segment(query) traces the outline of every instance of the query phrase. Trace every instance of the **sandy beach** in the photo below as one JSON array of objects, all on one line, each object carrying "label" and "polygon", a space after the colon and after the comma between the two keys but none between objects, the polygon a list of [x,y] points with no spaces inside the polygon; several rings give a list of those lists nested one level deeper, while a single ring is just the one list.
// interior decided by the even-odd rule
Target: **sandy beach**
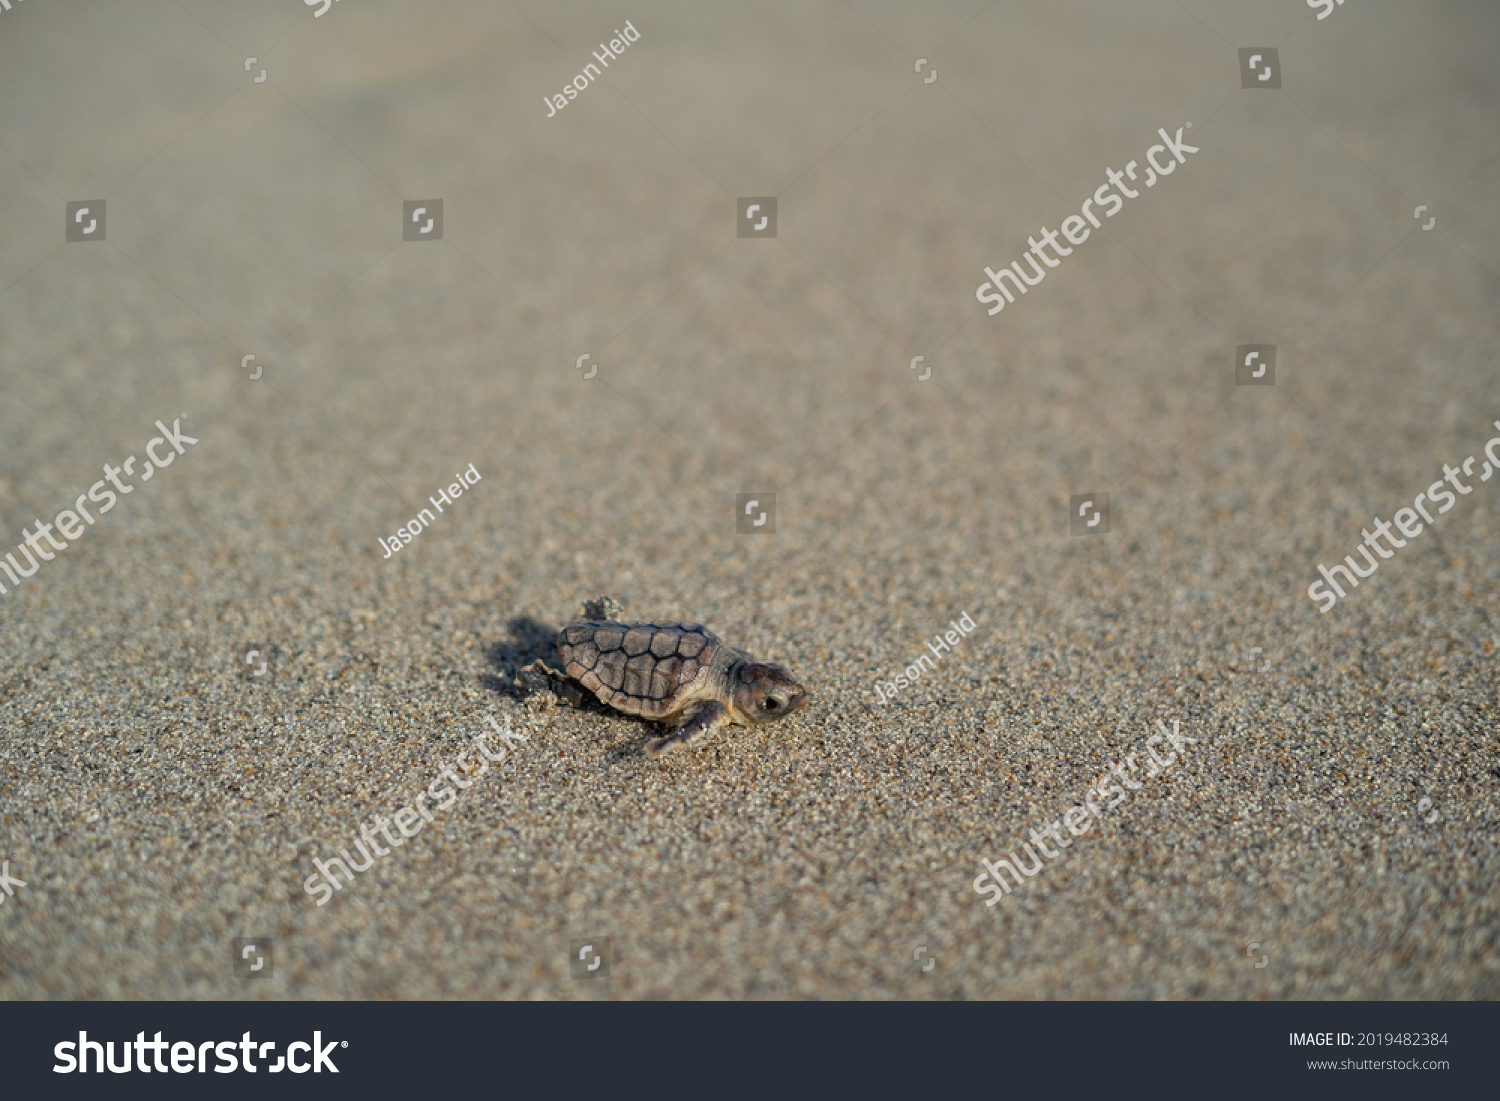
[{"label": "sandy beach", "polygon": [[[1500,8],[1487,4],[1229,2],[590,4],[415,2],[82,4],[28,0],[0,13],[0,561],[0,753],[0,999],[1490,999],[1500,996],[1500,759],[1495,660],[1500,638],[1500,308]],[[601,593],[641,621],[687,621],[797,674],[813,701],[781,722],[719,731],[659,761],[643,754],[658,725],[522,694],[514,680]],[[995,892],[977,879],[1028,846],[1039,867]],[[1320,611],[1320,565],[1346,593]],[[980,296],[1015,261],[996,313]]]}]

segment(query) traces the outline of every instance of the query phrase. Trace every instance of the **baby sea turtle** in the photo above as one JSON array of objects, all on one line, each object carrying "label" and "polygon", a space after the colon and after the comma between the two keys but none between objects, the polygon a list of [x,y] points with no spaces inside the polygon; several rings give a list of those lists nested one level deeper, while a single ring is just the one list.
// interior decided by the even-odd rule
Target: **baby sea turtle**
[{"label": "baby sea turtle", "polygon": [[653,757],[680,748],[702,733],[731,724],[758,724],[776,720],[805,705],[810,697],[803,687],[783,666],[758,660],[726,644],[698,624],[617,622],[604,616],[618,611],[619,604],[605,598],[585,605],[584,617],[562,629],[556,643],[563,671],[553,670],[538,659],[525,673],[541,673],[557,693],[581,699],[578,686],[618,711],[668,724],[674,732],[647,742],[645,753]]}]

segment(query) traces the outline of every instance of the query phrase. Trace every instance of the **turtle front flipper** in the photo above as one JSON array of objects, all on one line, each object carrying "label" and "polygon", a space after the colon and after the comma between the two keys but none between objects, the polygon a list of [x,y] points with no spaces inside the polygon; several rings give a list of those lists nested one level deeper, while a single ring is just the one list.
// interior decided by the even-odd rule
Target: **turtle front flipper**
[{"label": "turtle front flipper", "polygon": [[695,738],[704,733],[730,724],[731,718],[726,708],[716,701],[702,701],[686,714],[678,729],[670,735],[652,740],[645,745],[645,754],[650,757],[656,757],[684,746]]},{"label": "turtle front flipper", "polygon": [[580,686],[561,671],[552,668],[539,658],[517,673],[514,682],[515,687],[520,690],[528,705],[547,706],[559,699],[564,700],[576,707],[582,706],[586,695]]}]

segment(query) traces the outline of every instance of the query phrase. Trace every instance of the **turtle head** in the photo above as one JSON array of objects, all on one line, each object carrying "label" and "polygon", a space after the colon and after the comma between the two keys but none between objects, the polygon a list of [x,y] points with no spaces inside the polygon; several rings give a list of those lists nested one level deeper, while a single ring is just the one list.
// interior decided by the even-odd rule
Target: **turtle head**
[{"label": "turtle head", "polygon": [[805,705],[809,700],[809,695],[800,683],[783,667],[773,663],[751,662],[740,668],[733,689],[733,707],[743,722],[758,723],[773,721]]}]

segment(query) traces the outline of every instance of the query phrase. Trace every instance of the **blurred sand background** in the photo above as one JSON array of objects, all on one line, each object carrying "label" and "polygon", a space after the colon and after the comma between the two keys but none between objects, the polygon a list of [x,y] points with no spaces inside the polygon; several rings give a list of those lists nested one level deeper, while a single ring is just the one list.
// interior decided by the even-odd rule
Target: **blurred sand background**
[{"label": "blurred sand background", "polygon": [[[1305,593],[1317,571],[1496,434],[1500,283],[1500,6],[1352,0],[1321,21],[1301,0],[588,4],[339,1],[321,18],[297,1],[22,2],[0,16],[0,527],[7,550],[181,415],[196,443],[0,602],[0,856],[26,885],[0,905],[0,998],[1492,998],[1500,995],[1497,482],[1485,482],[1325,616]],[[586,599],[603,592],[643,619],[694,621],[801,676],[815,702],[782,724],[729,731],[662,763],[640,752],[657,728],[620,715],[525,706],[510,683]],[[1142,744],[1160,719],[1200,741],[1020,890],[989,908],[970,882]],[[1150,145],[1190,121],[1194,153],[996,318],[974,300],[984,266],[1008,263]],[[420,833],[319,908],[301,886],[313,868],[464,754],[491,714],[529,738]],[[978,628],[917,685],[883,708],[873,694],[965,610]],[[378,546],[472,462],[482,478],[390,561]],[[628,19],[641,37],[555,118],[543,106]],[[1232,360],[1238,343],[1277,344],[1275,387],[1235,387]],[[106,240],[64,244],[65,203],[107,199]],[[402,242],[402,201],[442,198],[442,241]],[[616,953],[608,982],[569,977],[573,943],[609,936]],[[1277,48],[1282,89],[1240,89],[1240,46]],[[736,237],[739,196],[777,196],[777,238]],[[1068,499],[1110,493],[1109,534],[1069,536]],[[776,493],[775,534],[737,534],[735,495]],[[235,972],[234,937],[275,938],[272,974],[248,983]],[[252,643],[273,657],[261,680],[244,675]]]}]

